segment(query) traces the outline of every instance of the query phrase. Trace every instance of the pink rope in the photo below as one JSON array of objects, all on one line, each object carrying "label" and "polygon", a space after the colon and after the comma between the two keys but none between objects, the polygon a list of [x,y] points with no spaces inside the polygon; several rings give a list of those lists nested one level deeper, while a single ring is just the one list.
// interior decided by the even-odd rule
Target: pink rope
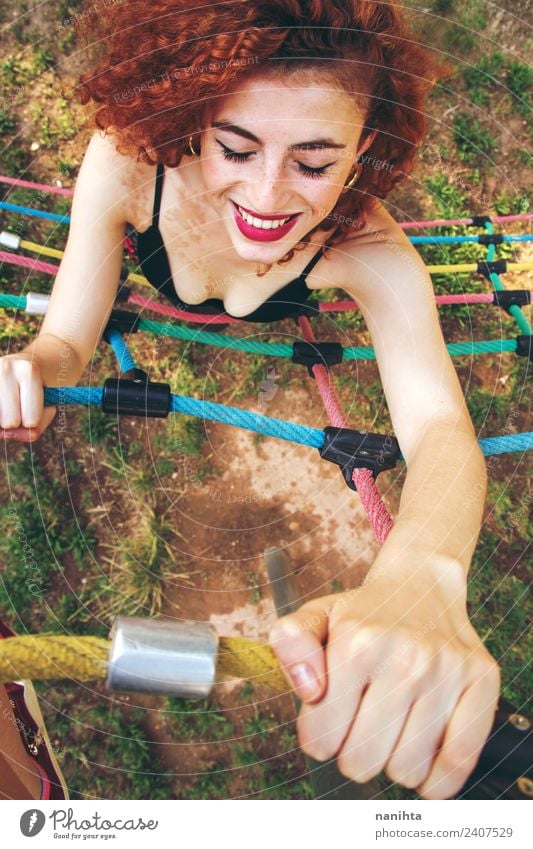
[{"label": "pink rope", "polygon": [[[451,225],[470,225],[472,222],[472,218],[460,218],[458,219],[439,219],[399,223],[399,226],[405,229]],[[512,215],[490,216],[491,221],[496,222],[523,221],[527,221],[533,219],[533,214],[521,214],[519,215]]]},{"label": "pink rope", "polygon": [[233,318],[224,314],[219,315],[215,314],[211,314],[191,313],[187,311],[183,311],[169,305],[163,305],[137,294],[133,293],[128,297],[128,302],[142,307],[165,316],[173,317],[193,322],[218,324],[239,323],[239,319]]},{"label": "pink rope", "polygon": [[[471,293],[448,295],[439,295],[435,296],[435,301],[437,305],[461,304],[494,303],[494,294],[492,293]],[[353,301],[336,301],[338,302],[319,303],[319,312],[328,312],[354,310],[359,308],[357,302]]]},{"label": "pink rope", "polygon": [[56,275],[58,268],[56,265],[22,255],[17,255],[4,251],[0,251],[0,262],[4,262],[8,264],[17,265],[28,268],[33,271],[41,272],[52,275]]},{"label": "pink rope", "polygon": [[438,305],[456,304],[467,303],[465,304],[486,303],[494,303],[494,293],[470,293],[472,294],[444,295],[436,296],[435,300]]},{"label": "pink rope", "polygon": [[0,182],[21,187],[47,190],[47,192],[66,196],[73,196],[73,190],[66,188],[37,183],[17,178],[13,178],[5,176],[0,176]]},{"label": "pink rope", "polygon": [[[386,539],[394,524],[389,512],[382,500],[371,471],[363,468],[353,470],[352,478],[360,497],[364,509],[371,523],[378,541],[382,544]],[[323,364],[316,364],[312,368],[329,420],[334,427],[347,427],[347,421],[341,408],[332,385],[328,369]],[[314,342],[315,338],[310,324],[306,316],[300,316],[298,322],[304,339],[309,342]]]}]

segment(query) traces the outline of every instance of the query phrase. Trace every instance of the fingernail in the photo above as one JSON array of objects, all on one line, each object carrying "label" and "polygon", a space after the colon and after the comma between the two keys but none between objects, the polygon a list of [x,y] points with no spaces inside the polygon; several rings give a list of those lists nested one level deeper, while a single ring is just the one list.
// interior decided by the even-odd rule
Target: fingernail
[{"label": "fingernail", "polygon": [[288,669],[287,672],[298,695],[303,699],[309,699],[318,695],[320,691],[319,683],[316,675],[312,667],[306,663],[298,663]]}]

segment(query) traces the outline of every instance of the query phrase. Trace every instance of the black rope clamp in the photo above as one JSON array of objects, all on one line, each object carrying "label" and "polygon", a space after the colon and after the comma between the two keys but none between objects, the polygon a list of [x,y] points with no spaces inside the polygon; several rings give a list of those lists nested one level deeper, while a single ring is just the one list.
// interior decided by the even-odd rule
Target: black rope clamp
[{"label": "black rope clamp", "polygon": [[119,288],[115,297],[115,302],[120,303],[127,301],[131,293],[131,289],[127,286],[125,284],[121,284]]},{"label": "black rope clamp", "polygon": [[298,323],[298,318],[302,316],[311,317],[316,316],[320,314],[319,307],[318,303],[305,303],[303,304],[299,304],[296,310],[290,314],[290,318],[294,320],[297,325]]},{"label": "black rope clamp", "polygon": [[104,384],[101,407],[103,412],[117,414],[161,418],[167,417],[170,410],[171,393],[169,384],[151,382],[144,371],[134,368],[125,372],[118,378],[107,378]]},{"label": "black rope clamp", "polygon": [[140,319],[140,313],[118,309],[112,309],[108,322],[105,329],[108,330],[112,329],[117,331],[122,334],[136,332],[138,328],[138,323]]},{"label": "black rope clamp", "polygon": [[356,487],[352,479],[353,469],[358,468],[369,468],[375,478],[382,471],[393,468],[397,463],[400,451],[399,444],[395,437],[345,428],[327,426],[324,430],[325,437],[323,446],[318,449],[321,457],[339,465],[348,487],[355,491]]},{"label": "black rope clamp", "polygon": [[327,369],[331,365],[339,364],[343,358],[343,348],[341,344],[336,342],[310,342],[303,340],[297,340],[293,344],[292,362],[305,365],[308,369],[310,376],[314,378],[312,367],[317,364],[325,365]]},{"label": "black rope clamp", "polygon": [[488,233],[484,233],[486,234],[481,234],[477,237],[480,244],[485,245],[489,245],[493,244],[495,245],[504,243],[504,234]]},{"label": "black rope clamp", "polygon": [[510,312],[509,308],[514,305],[521,307],[530,304],[530,290],[494,290],[494,304],[502,307],[505,311]]},{"label": "black rope clamp", "polygon": [[528,357],[533,362],[533,335],[520,335],[516,337],[517,347],[516,352],[518,356]]},{"label": "black rope clamp", "polygon": [[491,223],[492,218],[488,215],[484,214],[482,215],[478,215],[472,216],[471,222],[470,226],[479,226],[477,227],[486,226],[484,224]]},{"label": "black rope clamp", "polygon": [[507,272],[507,261],[504,259],[497,259],[499,260],[487,261],[477,261],[477,271],[486,277],[490,282],[490,273],[501,274]]}]

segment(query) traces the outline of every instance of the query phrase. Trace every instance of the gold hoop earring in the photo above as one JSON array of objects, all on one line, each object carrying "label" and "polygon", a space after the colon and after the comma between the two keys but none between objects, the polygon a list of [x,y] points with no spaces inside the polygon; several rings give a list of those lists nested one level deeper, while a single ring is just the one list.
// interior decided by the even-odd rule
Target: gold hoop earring
[{"label": "gold hoop earring", "polygon": [[355,170],[354,174],[348,183],[346,183],[340,193],[344,193],[353,187],[358,180],[361,176],[363,168],[362,164]]},{"label": "gold hoop earring", "polygon": [[190,135],[188,141],[188,148],[192,155],[196,156],[200,156],[200,151],[196,151],[193,147],[192,142],[192,135]]}]

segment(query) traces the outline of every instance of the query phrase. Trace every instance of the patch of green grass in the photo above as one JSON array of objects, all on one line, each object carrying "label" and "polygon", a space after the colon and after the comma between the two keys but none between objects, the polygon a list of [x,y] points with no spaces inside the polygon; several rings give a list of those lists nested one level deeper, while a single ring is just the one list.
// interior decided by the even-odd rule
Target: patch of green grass
[{"label": "patch of green grass", "polygon": [[[515,193],[504,191],[498,194],[493,200],[492,204],[495,210],[498,215],[513,214],[527,214],[530,210],[530,201],[526,194]],[[505,246],[499,246],[500,248]]]},{"label": "patch of green grass", "polygon": [[477,162],[482,158],[484,161],[490,158],[496,146],[496,141],[482,125],[474,118],[469,114],[465,112],[461,112],[454,117],[453,127],[454,140],[457,148],[459,159],[468,163],[473,163]]},{"label": "patch of green grass", "polygon": [[224,713],[219,710],[210,699],[192,701],[188,699],[170,697],[165,700],[164,712],[162,711],[166,726],[175,738],[207,743],[229,739],[234,734],[234,726]]},{"label": "patch of green grass", "polygon": [[533,70],[531,66],[519,61],[512,61],[509,65],[506,77],[506,84],[512,95],[514,107],[519,113],[525,117],[529,117],[531,110],[531,104],[528,102],[533,82]]},{"label": "patch of green grass", "polygon": [[32,68],[33,76],[38,76],[56,65],[54,57],[48,48],[41,45],[38,45],[33,47]]},{"label": "patch of green grass", "polygon": [[465,68],[463,72],[463,78],[468,89],[469,96],[472,102],[479,106],[488,106],[496,88],[500,84],[496,76],[504,67],[505,59],[502,53],[498,50],[482,55],[476,64]]},{"label": "patch of green grass", "polygon": [[160,505],[151,506],[146,504],[138,504],[135,525],[130,536],[105,546],[111,555],[102,559],[110,566],[106,591],[98,593],[94,600],[98,612],[107,619],[118,613],[125,615],[154,615],[161,610],[166,583],[174,581],[186,581],[189,574],[176,570],[177,550],[176,540],[183,538],[167,515]]},{"label": "patch of green grass", "polygon": [[450,181],[446,174],[438,174],[437,176],[425,178],[423,182],[430,195],[439,216],[448,218],[467,217],[470,213],[471,199],[467,193]]},{"label": "patch of green grass", "polygon": [[[88,708],[70,695],[68,699],[68,712],[60,713],[54,712],[47,715],[47,727],[52,739],[57,738],[60,743],[59,760],[73,800],[88,797],[107,799],[163,799],[172,797],[171,777],[166,775],[158,763],[143,726],[144,710],[124,705],[119,707],[102,702]],[[59,691],[65,693],[63,684]]]},{"label": "patch of green grass", "polygon": [[250,603],[257,604],[263,597],[263,592],[260,580],[256,573],[250,570],[247,574],[247,586],[250,591],[249,598]]},{"label": "patch of green grass", "polygon": [[4,136],[9,134],[13,134],[16,128],[16,122],[11,114],[7,112],[3,109],[0,109],[0,136]]},{"label": "patch of green grass", "polygon": [[498,567],[498,558],[507,545],[499,535],[491,531],[483,530],[473,559],[468,582],[468,605],[471,622],[489,651],[500,665],[502,676],[502,695],[515,705],[523,705],[530,697],[529,677],[526,673],[531,655],[531,636],[528,637],[527,622],[532,612],[528,585],[512,574],[502,575]]},{"label": "patch of green grass", "polygon": [[0,506],[0,553],[3,561],[2,582],[0,589],[0,609],[21,614],[35,613],[38,621],[42,615],[43,601],[50,588],[54,573],[61,572],[63,568],[64,555],[70,553],[76,563],[81,564],[89,551],[95,547],[95,539],[90,529],[84,526],[82,512],[73,517],[68,492],[41,467],[36,456],[27,451],[21,459],[7,466],[5,472],[11,494],[10,502]]}]

